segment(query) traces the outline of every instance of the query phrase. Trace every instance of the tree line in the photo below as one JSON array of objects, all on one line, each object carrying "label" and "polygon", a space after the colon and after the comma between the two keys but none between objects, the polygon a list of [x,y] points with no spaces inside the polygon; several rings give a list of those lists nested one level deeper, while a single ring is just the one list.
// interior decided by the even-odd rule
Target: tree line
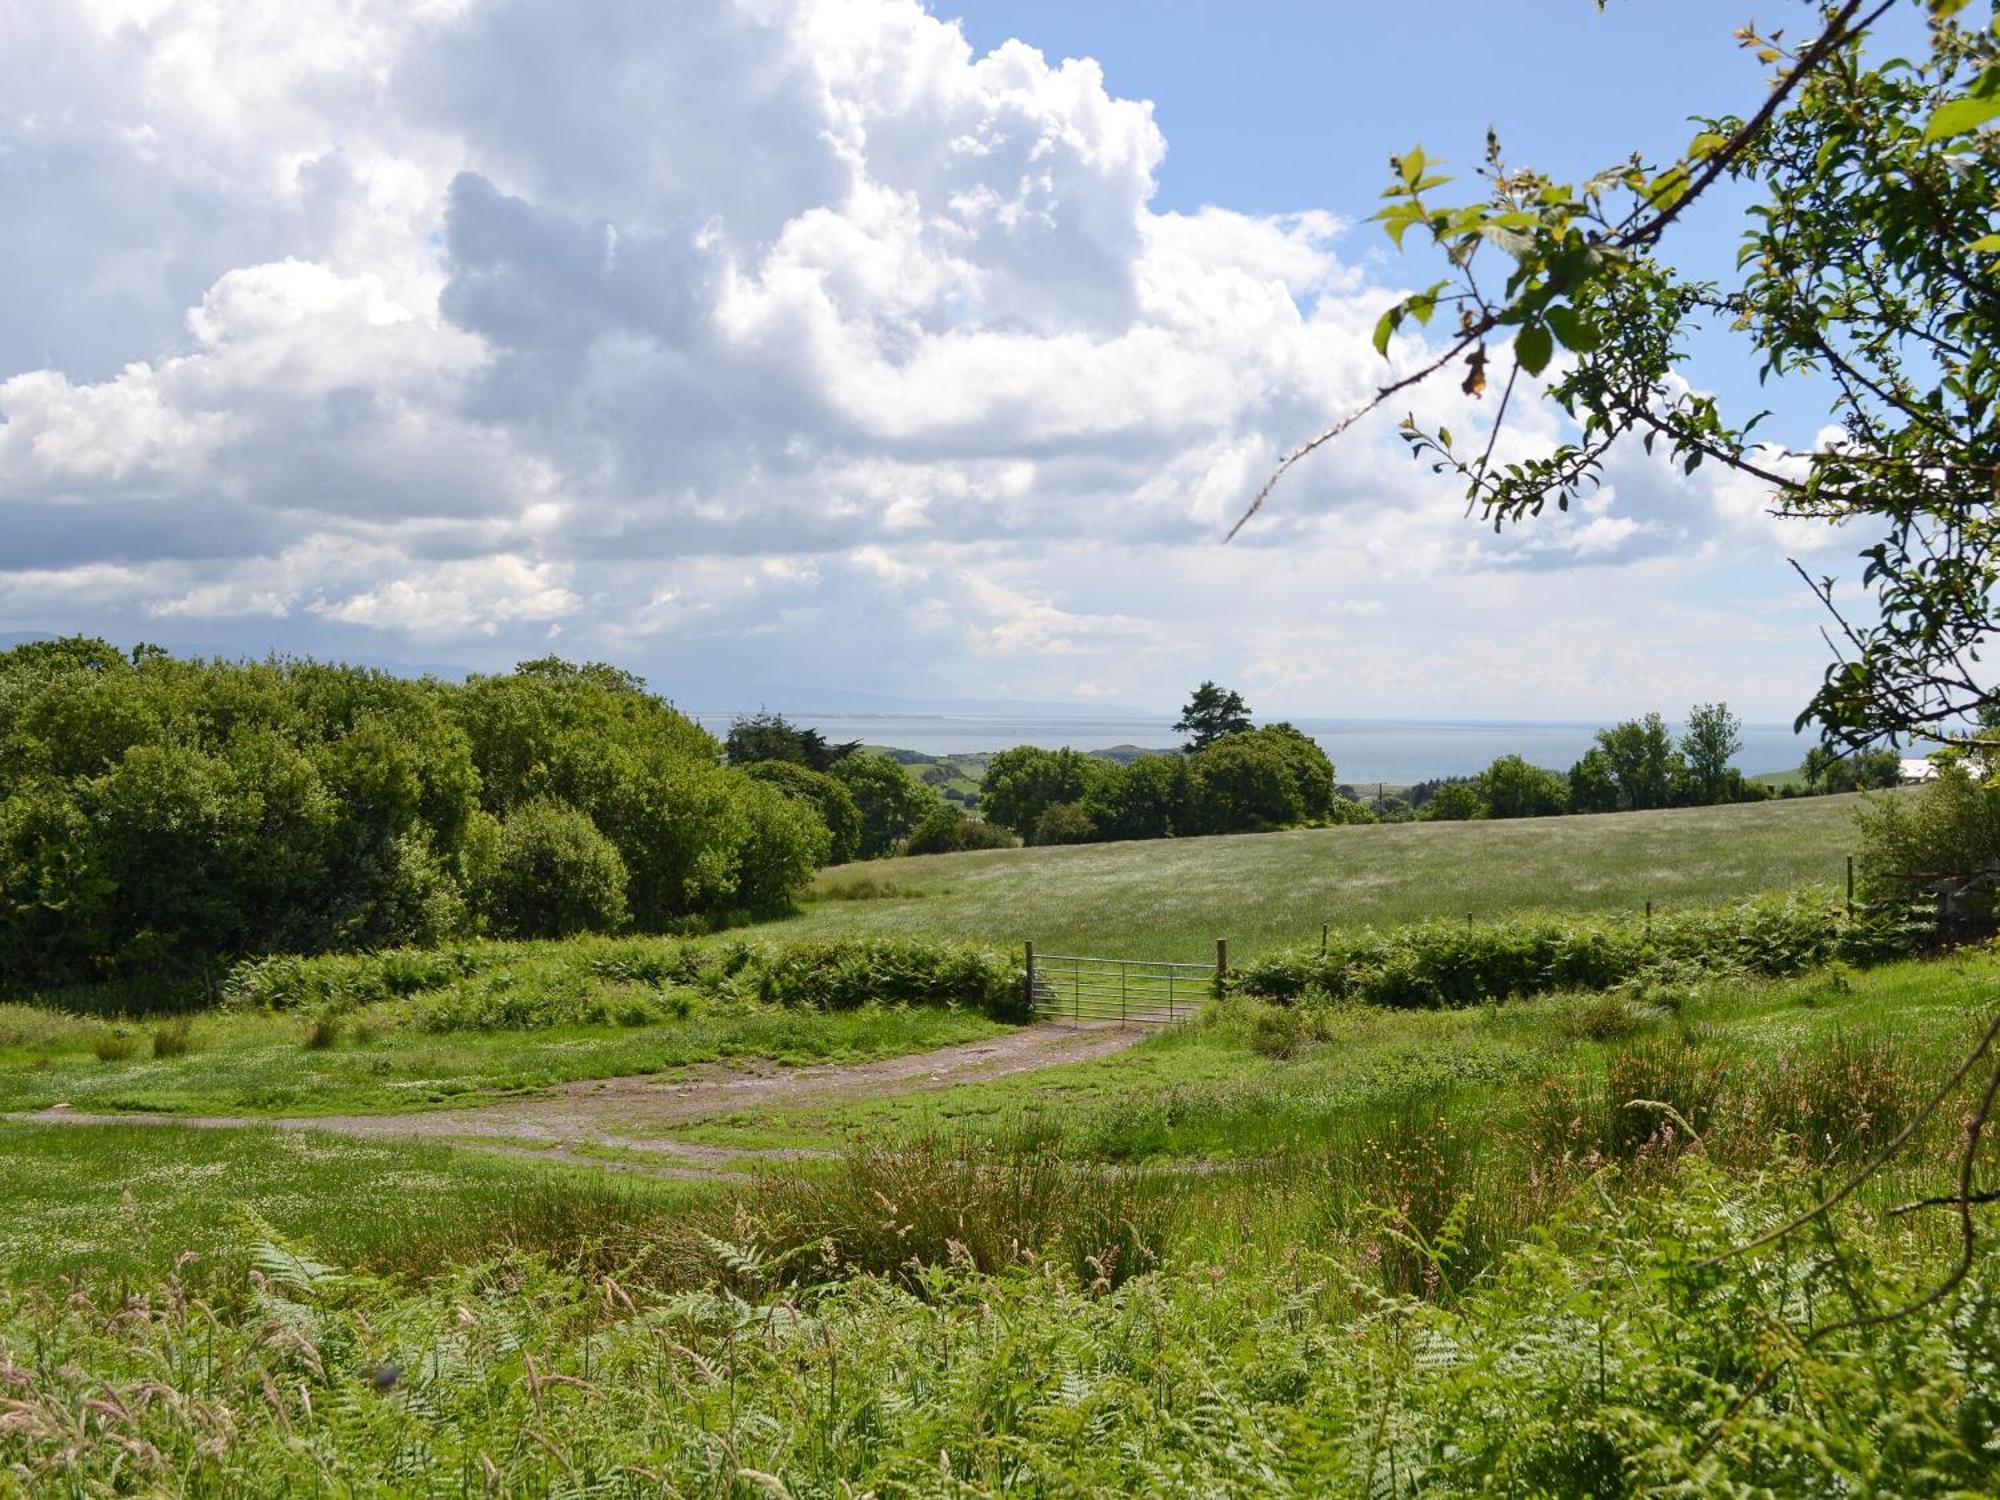
[{"label": "tree line", "polygon": [[[1776,787],[1748,779],[1729,763],[1742,748],[1742,721],[1723,703],[1695,705],[1679,738],[1656,711],[1597,731],[1592,746],[1564,773],[1532,764],[1519,755],[1500,756],[1478,775],[1418,785],[1404,803],[1376,810],[1386,820],[1415,817],[1431,820],[1501,819],[1717,805],[1800,795],[1798,786]],[[1809,752],[1803,769],[1804,791],[1811,794],[1895,786],[1900,778],[1900,757],[1889,749],[1844,758],[1817,746]]]},{"label": "tree line", "polygon": [[221,958],[270,950],[307,953],[434,941],[479,933],[532,937],[590,930],[678,930],[786,907],[834,851],[834,834],[815,802],[776,776],[726,767],[716,740],[627,672],[548,658],[458,684],[307,661],[180,660],[147,646],[124,652],[102,640],[71,638],[0,652],[0,983],[15,987],[141,976],[186,976]]}]

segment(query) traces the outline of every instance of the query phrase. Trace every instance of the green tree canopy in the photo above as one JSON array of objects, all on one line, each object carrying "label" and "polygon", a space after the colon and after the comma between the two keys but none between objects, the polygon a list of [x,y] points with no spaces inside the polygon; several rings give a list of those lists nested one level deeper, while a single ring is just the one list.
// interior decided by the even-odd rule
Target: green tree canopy
[{"label": "green tree canopy", "polygon": [[1597,732],[1597,749],[1602,752],[1604,768],[1616,790],[1617,807],[1621,810],[1643,810],[1672,806],[1676,784],[1685,772],[1672,732],[1656,711]]},{"label": "green tree canopy", "polygon": [[779,713],[762,710],[754,714],[739,716],[731,722],[724,746],[731,765],[748,765],[763,762],[789,762],[823,774],[860,747],[860,741],[829,743],[817,729],[795,725]]},{"label": "green tree canopy", "polygon": [[1205,680],[1194,690],[1173,729],[1191,736],[1188,746],[1189,751],[1200,751],[1221,738],[1247,730],[1251,727],[1250,710],[1240,693],[1222,688],[1212,681]]},{"label": "green tree canopy", "polygon": [[892,854],[942,800],[934,790],[909,776],[904,767],[889,757],[874,752],[861,752],[843,758],[835,764],[830,774],[847,788],[861,813],[861,828],[858,857],[866,860]]},{"label": "green tree canopy", "polygon": [[1066,748],[1053,751],[1021,745],[996,753],[989,762],[981,785],[981,811],[987,819],[1008,828],[1025,839],[1031,839],[1044,810],[1059,803],[1081,803],[1094,789],[1116,780],[1121,770],[1114,763]]},{"label": "green tree canopy", "polygon": [[1742,722],[1722,703],[1695,705],[1690,711],[1687,728],[1680,741],[1680,752],[1684,761],[1692,800],[1703,805],[1712,805],[1733,799],[1731,759],[1742,750]]},{"label": "green tree canopy", "polygon": [[1569,811],[1569,784],[1560,773],[1532,765],[1519,755],[1507,755],[1495,759],[1476,781],[1476,793],[1491,818],[1504,819],[1549,816]]},{"label": "green tree canopy", "polygon": [[1488,809],[1474,785],[1466,782],[1452,782],[1443,786],[1426,802],[1422,815],[1425,820],[1458,821],[1477,819],[1487,816]]},{"label": "green tree canopy", "polygon": [[768,760],[745,765],[742,769],[750,779],[768,785],[814,812],[828,831],[826,864],[843,864],[858,857],[862,827],[861,811],[850,790],[838,779],[789,760]]}]

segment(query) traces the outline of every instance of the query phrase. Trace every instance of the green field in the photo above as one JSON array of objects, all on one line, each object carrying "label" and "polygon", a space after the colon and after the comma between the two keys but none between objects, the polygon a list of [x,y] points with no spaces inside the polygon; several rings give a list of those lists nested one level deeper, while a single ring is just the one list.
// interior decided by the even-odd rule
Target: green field
[{"label": "green field", "polygon": [[1493,917],[1530,909],[1589,912],[1713,904],[1765,890],[1842,883],[1854,838],[1852,812],[1862,798],[1850,795],[1698,809],[1494,822],[1377,825],[1192,839],[973,852],[852,865],[822,872],[805,913],[772,929],[785,936],[896,932],[969,938],[1010,945],[1033,940],[1046,951],[1200,961],[1212,955],[1214,938],[1229,938],[1234,958],[1317,939],[1321,925],[1389,925],[1437,917]]},{"label": "green field", "polygon": [[[1680,923],[1715,951],[1680,955],[1657,924],[1610,991],[1552,991],[1552,970],[1508,1001],[1414,1010],[1245,986],[1167,1030],[1006,1025],[1010,955],[918,940],[938,935],[1202,958],[1224,933],[1244,957],[1340,923],[1707,904],[1840,877],[1852,798],[1544,822],[1409,825],[883,861],[822,877],[847,893],[779,923],[692,940],[595,938],[262,961],[231,976],[228,1007],[184,1018],[116,1016],[117,989],[0,1007],[0,1108],[65,1108],[0,1121],[0,1493],[1179,1494],[1996,1493],[1996,1206],[1974,1210],[1981,1232],[1965,1288],[1904,1318],[1876,1318],[1946,1276],[1960,1247],[1951,1214],[1898,1212],[1950,1189],[1967,1104],[1920,1111],[1995,1012],[2000,956],[1987,948],[1850,969],[1890,951],[1825,903],[1776,900]],[[1909,1127],[1909,1144],[1822,1223],[1747,1257],[1725,1254],[1819,1198]],[[1799,934],[1829,930],[1868,941],[1802,951]],[[1453,952],[1485,953],[1483,934],[1445,927]],[[899,942],[789,943],[859,932]]]},{"label": "green field", "polygon": [[23,1493],[788,1493],[1480,1493],[1990,1493],[1999,1475],[1984,1376],[2000,1347],[1988,1248],[1953,1302],[1801,1347],[1797,1334],[1904,1300],[1949,1268],[1956,1244],[1946,1215],[1894,1220],[1884,1210],[1940,1189],[1959,1133],[1954,1113],[1822,1228],[1745,1259],[1703,1264],[1822,1193],[1908,1121],[1989,1012],[2000,961],[1986,954],[1875,970],[1425,1013],[1341,1009],[1305,1016],[1276,1056],[1270,1007],[1237,1001],[1117,1056],[964,1087],[690,1122],[685,1137],[778,1137],[842,1154],[770,1167],[752,1180],[661,1184],[438,1145],[269,1129],[0,1123],[0,1364],[10,1382],[0,1461]]}]

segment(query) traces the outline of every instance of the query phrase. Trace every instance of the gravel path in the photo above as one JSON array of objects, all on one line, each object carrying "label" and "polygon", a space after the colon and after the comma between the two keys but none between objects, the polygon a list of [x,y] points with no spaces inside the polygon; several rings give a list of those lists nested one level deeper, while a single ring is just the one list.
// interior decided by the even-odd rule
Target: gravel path
[{"label": "gravel path", "polygon": [[[61,1106],[4,1118],[45,1124],[155,1124],[202,1128],[265,1127],[318,1130],[365,1138],[425,1138],[600,1166],[623,1165],[655,1175],[706,1178],[731,1175],[728,1164],[758,1158],[781,1160],[830,1153],[798,1150],[751,1150],[697,1145],[660,1138],[659,1129],[749,1110],[832,1105],[884,1096],[928,1092],[1116,1054],[1150,1034],[1148,1029],[1086,1023],[1030,1026],[1000,1037],[866,1063],[792,1067],[707,1065],[669,1076],[637,1076],[575,1082],[543,1094],[462,1108],[405,1113],[279,1117],[80,1112]],[[576,1151],[592,1145],[646,1154],[648,1161],[621,1164]]]}]

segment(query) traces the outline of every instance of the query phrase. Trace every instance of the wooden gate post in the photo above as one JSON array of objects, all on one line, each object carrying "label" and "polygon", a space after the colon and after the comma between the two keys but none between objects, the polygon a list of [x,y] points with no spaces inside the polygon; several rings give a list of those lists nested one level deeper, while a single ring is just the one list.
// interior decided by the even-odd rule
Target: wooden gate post
[{"label": "wooden gate post", "polygon": [[1217,999],[1222,998],[1225,992],[1227,975],[1229,971],[1228,954],[1228,943],[1226,938],[1217,938],[1216,943],[1216,975],[1215,988]]},{"label": "wooden gate post", "polygon": [[1036,1003],[1035,978],[1035,953],[1033,941],[1029,940],[1025,944],[1025,969],[1026,1005],[1032,1017]]}]

